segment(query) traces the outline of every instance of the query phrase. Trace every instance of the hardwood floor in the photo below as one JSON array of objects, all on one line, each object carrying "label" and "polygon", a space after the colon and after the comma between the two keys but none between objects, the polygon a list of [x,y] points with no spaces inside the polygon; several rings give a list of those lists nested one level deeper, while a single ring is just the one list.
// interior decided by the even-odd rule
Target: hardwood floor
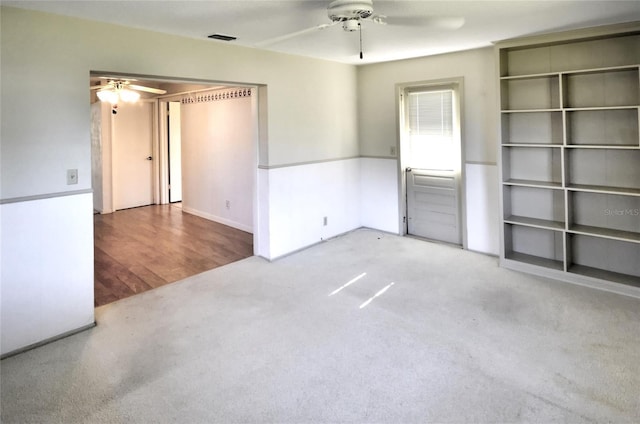
[{"label": "hardwood floor", "polygon": [[179,207],[168,205],[156,205],[119,211],[103,215],[94,215],[95,306],[99,306],[179,280],[253,255],[252,234],[239,230],[183,212]]}]

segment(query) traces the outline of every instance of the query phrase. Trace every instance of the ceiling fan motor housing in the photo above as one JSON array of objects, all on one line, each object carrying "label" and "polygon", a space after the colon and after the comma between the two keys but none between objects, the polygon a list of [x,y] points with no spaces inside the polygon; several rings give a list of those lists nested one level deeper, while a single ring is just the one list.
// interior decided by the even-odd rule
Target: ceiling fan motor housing
[{"label": "ceiling fan motor housing", "polygon": [[341,22],[369,18],[373,13],[373,4],[372,0],[335,0],[328,6],[328,17],[334,22]]}]

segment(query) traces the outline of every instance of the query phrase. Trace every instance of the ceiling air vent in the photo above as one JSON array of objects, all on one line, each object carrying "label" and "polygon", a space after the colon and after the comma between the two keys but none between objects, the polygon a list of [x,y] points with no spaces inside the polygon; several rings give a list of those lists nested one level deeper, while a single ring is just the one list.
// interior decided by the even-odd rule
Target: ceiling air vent
[{"label": "ceiling air vent", "polygon": [[232,41],[237,39],[237,37],[229,36],[230,35],[216,34],[211,34],[213,35],[209,35],[208,38],[224,41]]}]

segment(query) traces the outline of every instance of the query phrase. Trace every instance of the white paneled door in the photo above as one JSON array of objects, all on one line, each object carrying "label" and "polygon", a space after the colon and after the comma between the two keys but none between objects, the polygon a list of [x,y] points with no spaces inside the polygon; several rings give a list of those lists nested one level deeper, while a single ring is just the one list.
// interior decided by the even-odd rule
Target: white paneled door
[{"label": "white paneled door", "polygon": [[123,103],[118,105],[116,114],[112,115],[113,123],[112,127],[113,187],[113,201],[115,210],[125,209],[153,204],[153,186],[152,181],[153,161],[152,152],[153,130],[153,103],[140,101],[132,104]]},{"label": "white paneled door", "polygon": [[409,168],[406,173],[407,179],[407,201],[408,233],[414,235],[426,238],[461,245],[461,236],[458,193],[458,184],[455,173],[450,171],[442,171],[413,169]]},{"label": "white paneled door", "polygon": [[459,245],[463,244],[460,194],[461,168],[460,110],[459,105],[460,83],[453,81],[445,84],[412,87],[405,89],[401,100],[404,104],[403,125],[403,163],[406,167],[407,233],[412,235]]}]

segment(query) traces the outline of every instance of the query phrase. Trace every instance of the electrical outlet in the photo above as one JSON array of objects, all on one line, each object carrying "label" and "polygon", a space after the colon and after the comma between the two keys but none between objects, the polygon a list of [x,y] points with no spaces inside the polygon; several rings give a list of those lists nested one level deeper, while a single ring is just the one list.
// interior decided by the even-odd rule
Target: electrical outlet
[{"label": "electrical outlet", "polygon": [[226,209],[228,209],[229,211],[231,204],[230,206],[230,202],[228,199],[226,202]]},{"label": "electrical outlet", "polygon": [[78,182],[78,170],[76,169],[68,169],[67,172],[67,185],[71,185],[79,183]]},{"label": "electrical outlet", "polygon": [[396,146],[390,146],[390,155],[392,156],[396,156]]},{"label": "electrical outlet", "polygon": [[323,226],[327,226],[328,224],[328,217],[324,216],[326,217],[323,217]]}]

